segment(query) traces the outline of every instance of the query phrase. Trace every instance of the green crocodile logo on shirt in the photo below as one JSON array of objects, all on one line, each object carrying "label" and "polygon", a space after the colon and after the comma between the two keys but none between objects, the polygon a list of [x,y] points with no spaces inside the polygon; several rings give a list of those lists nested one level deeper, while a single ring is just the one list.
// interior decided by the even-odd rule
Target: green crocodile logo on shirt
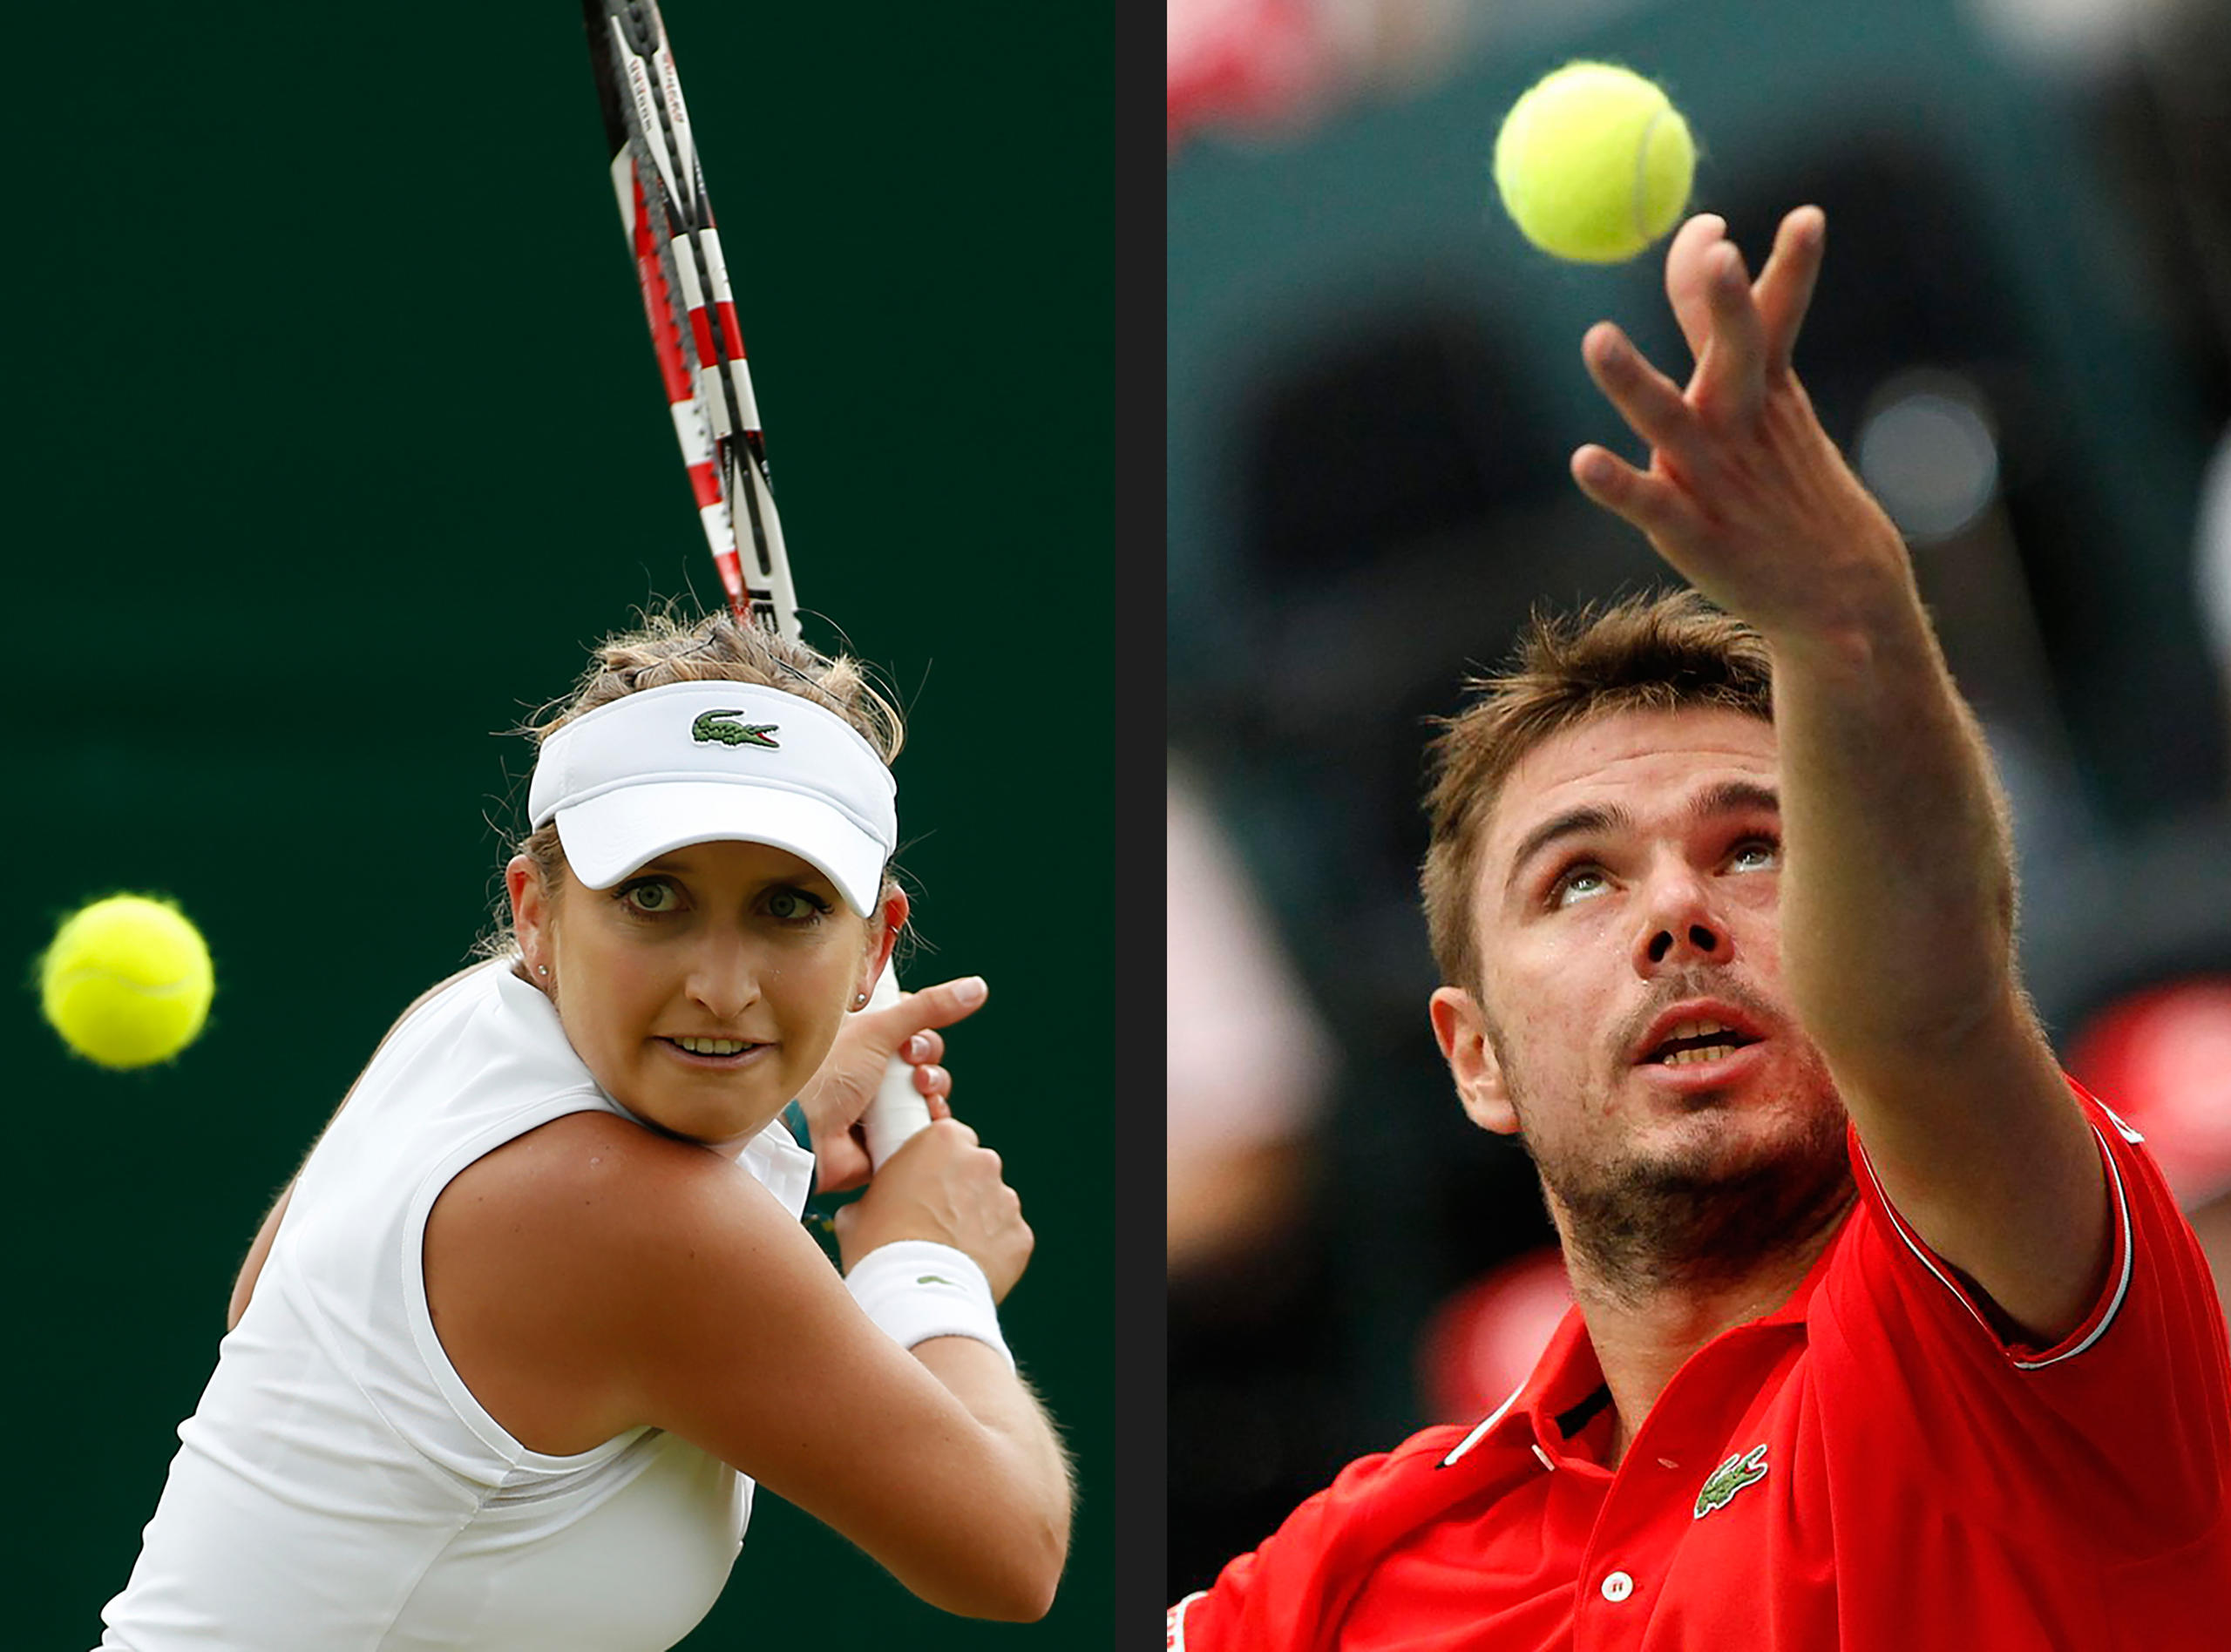
[{"label": "green crocodile logo on shirt", "polygon": [[1768,1446],[1761,1443],[1749,1451],[1729,1457],[1705,1480],[1694,1506],[1693,1518],[1699,1519],[1727,1505],[1738,1492],[1764,1478],[1768,1471],[1765,1459]]},{"label": "green crocodile logo on shirt", "polygon": [[733,747],[745,745],[779,750],[778,742],[769,737],[780,727],[775,724],[742,724],[724,720],[743,714],[740,708],[723,710],[709,710],[696,718],[691,728],[692,739],[702,743],[719,742]]}]

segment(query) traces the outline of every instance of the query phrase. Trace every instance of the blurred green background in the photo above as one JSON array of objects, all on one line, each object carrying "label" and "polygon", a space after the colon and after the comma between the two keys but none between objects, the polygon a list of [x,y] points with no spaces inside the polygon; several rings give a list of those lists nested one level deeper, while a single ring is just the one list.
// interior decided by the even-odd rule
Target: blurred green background
[{"label": "blurred green background", "polygon": [[[14,1090],[17,1194],[9,1202],[28,1358],[14,1362],[22,1569],[10,1639],[45,1648],[92,1645],[214,1357],[234,1271],[261,1216],[390,1020],[459,962],[485,925],[524,798],[529,748],[499,734],[572,681],[589,642],[659,597],[719,598],[675,451],[616,213],[577,7],[554,0],[415,11],[244,3],[214,14],[131,0],[76,16],[77,38],[21,61],[4,122],[20,165],[8,359],[12,698],[0,843],[17,875],[0,937],[22,979],[64,911],[119,887],[173,895],[208,935],[220,985],[207,1034],[173,1067],[117,1077],[68,1058],[20,988],[0,1019]],[[794,1508],[763,1498],[724,1601],[687,1644],[1097,1644],[1110,1617],[1112,1080],[1095,1060],[1110,1029],[1112,643],[1111,24],[1103,12],[1002,5],[848,11],[675,2],[667,9],[749,341],[779,500],[815,641],[843,633],[890,675],[913,719],[898,774],[923,951],[909,978],[985,973],[993,1002],[952,1040],[957,1107],[1004,1155],[1040,1237],[1037,1263],[1007,1308],[1010,1337],[1078,1452],[1083,1490],[1071,1574],[1047,1623],[1021,1631],[942,1617]]]}]

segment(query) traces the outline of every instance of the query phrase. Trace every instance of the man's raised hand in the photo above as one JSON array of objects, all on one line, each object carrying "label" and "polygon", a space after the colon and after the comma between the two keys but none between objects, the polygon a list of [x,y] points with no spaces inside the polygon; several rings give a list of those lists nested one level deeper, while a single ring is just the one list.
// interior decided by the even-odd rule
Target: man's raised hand
[{"label": "man's raised hand", "polygon": [[1911,578],[1901,536],[1824,433],[1792,364],[1794,344],[1814,288],[1825,243],[1825,217],[1816,206],[1800,206],[1784,218],[1772,255],[1754,284],[1719,218],[1699,214],[1681,227],[1667,253],[1666,293],[1696,362],[1686,387],[1678,386],[1642,355],[1613,322],[1598,322],[1583,339],[1583,358],[1595,382],[1652,452],[1645,471],[1591,443],[1573,455],[1572,475],[1588,498],[1644,532],[1662,556],[1708,597],[1772,637],[1822,637],[1863,620],[1888,592],[1904,590]]}]

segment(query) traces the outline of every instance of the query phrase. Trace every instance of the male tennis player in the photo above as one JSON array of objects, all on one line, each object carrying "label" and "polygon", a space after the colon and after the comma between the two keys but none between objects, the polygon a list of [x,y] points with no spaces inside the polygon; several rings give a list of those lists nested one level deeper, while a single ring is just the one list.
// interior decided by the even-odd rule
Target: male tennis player
[{"label": "male tennis player", "polygon": [[2016,978],[2008,829],[1983,744],[1944,668],[1898,534],[1826,438],[1790,362],[1825,243],[1821,213],[1791,213],[1755,285],[1717,218],[1688,221],[1668,254],[1667,291],[1699,363],[1685,389],[1666,380],[1609,323],[1584,341],[1590,374],[1653,453],[1645,472],[1592,445],[1574,456],[1574,477],[1726,613],[1688,593],[1536,627],[1518,662],[1441,737],[1425,897],[1443,976],[1430,1016],[1467,1113],[1485,1128],[1521,1134],[1537,1164],[1578,1303],[1520,1391],[1477,1426],[1435,1429],[1352,1467],[1170,1617],[1169,1645],[1195,1652],[1447,1648],[1990,1652],[1999,1648],[2193,1652],[2231,1643],[2231,1372],[2206,1264],[2140,1140],[2060,1073]]}]

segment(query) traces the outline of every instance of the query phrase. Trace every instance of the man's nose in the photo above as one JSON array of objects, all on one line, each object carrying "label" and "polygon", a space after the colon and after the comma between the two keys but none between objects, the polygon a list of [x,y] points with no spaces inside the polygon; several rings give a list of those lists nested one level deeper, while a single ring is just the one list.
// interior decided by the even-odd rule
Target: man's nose
[{"label": "man's nose", "polygon": [[1712,903],[1704,881],[1690,870],[1665,877],[1654,885],[1637,943],[1636,961],[1638,970],[1651,973],[1672,965],[1729,962],[1733,955],[1733,938]]}]

